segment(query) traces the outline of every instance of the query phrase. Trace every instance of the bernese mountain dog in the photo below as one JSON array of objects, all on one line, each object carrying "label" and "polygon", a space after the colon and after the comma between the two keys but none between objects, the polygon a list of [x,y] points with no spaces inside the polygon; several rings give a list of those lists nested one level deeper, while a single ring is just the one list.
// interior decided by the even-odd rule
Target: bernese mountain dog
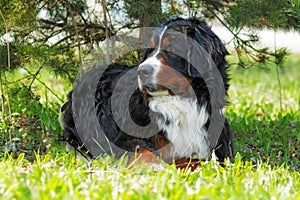
[{"label": "bernese mountain dog", "polygon": [[[143,162],[156,163],[162,160],[167,163],[175,163],[180,168],[185,167],[200,160],[210,159],[213,151],[219,161],[223,162],[225,158],[233,159],[233,135],[229,124],[221,112],[226,104],[227,91],[229,86],[228,82],[227,65],[225,59],[227,52],[222,42],[205,22],[195,19],[189,19],[175,18],[162,24],[149,33],[148,44],[143,61],[137,66],[128,66],[116,63],[92,69],[86,73],[76,85],[69,95],[68,102],[62,106],[62,124],[66,141],[85,156],[94,158],[105,153],[121,156],[125,153],[129,153],[129,163],[133,163],[138,160]],[[86,89],[96,87],[87,94]],[[95,129],[93,127],[95,122],[100,126]],[[87,108],[86,104],[93,104]]]}]

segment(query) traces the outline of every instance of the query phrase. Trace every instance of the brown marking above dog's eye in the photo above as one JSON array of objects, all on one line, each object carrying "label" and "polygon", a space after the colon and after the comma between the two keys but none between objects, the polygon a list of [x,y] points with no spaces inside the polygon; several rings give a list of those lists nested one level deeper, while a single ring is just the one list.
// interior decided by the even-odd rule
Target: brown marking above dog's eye
[{"label": "brown marking above dog's eye", "polygon": [[152,38],[150,41],[150,46],[153,48],[155,48],[156,44],[155,40]]},{"label": "brown marking above dog's eye", "polygon": [[166,46],[170,44],[170,39],[168,37],[164,37],[166,38],[163,38],[162,43],[165,47]]}]

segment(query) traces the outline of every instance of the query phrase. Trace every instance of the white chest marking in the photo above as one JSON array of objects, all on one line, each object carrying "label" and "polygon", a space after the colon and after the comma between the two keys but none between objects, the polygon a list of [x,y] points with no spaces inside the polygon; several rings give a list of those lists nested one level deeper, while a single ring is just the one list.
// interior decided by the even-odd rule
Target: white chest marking
[{"label": "white chest marking", "polygon": [[197,100],[193,100],[176,96],[158,96],[160,97],[155,97],[150,100],[149,105],[150,109],[156,112],[161,113],[163,117],[157,121],[160,128],[166,132],[166,137],[170,142],[172,146],[171,154],[170,156],[174,158],[187,158],[204,159],[210,157],[210,151],[208,147],[207,135],[207,131],[205,125],[208,119],[208,115],[205,105],[199,108],[197,104]]}]

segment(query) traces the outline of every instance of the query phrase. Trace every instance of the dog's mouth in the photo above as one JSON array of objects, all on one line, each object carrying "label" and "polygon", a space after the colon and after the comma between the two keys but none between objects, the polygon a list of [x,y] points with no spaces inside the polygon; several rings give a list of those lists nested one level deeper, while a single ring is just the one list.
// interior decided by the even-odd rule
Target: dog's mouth
[{"label": "dog's mouth", "polygon": [[143,93],[144,97],[145,103],[149,102],[149,100],[156,98],[162,97],[169,96],[173,95],[172,90],[171,92],[168,88],[162,87],[143,87],[141,91]]},{"label": "dog's mouth", "polygon": [[158,90],[156,91],[146,91],[146,94],[147,92],[149,96],[152,97],[168,96],[170,95],[169,90]]},{"label": "dog's mouth", "polygon": [[150,99],[151,101],[151,99],[165,96],[169,96],[171,95],[169,91],[170,90],[163,90],[149,91],[145,90],[147,91],[143,91],[144,99],[145,103],[149,102]]},{"label": "dog's mouth", "polygon": [[148,103],[149,101],[149,100],[161,97],[173,96],[175,94],[170,89],[164,86],[156,84],[157,85],[151,84],[146,84],[141,87],[140,90],[143,93],[144,97],[145,103]]},{"label": "dog's mouth", "polygon": [[142,88],[142,92],[147,94],[150,97],[155,97],[168,96],[173,95],[172,91],[165,87],[160,85],[144,85]]},{"label": "dog's mouth", "polygon": [[150,100],[156,98],[167,96],[170,96],[169,90],[161,90],[153,91],[149,91],[145,90],[147,91],[142,91],[143,93],[144,99],[144,103],[147,105]]}]

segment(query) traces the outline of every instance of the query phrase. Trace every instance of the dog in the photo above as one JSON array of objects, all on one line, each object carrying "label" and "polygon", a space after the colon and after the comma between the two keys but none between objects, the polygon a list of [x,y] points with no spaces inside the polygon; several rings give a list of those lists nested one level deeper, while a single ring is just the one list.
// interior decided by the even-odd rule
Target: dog
[{"label": "dog", "polygon": [[[221,164],[227,158],[232,160],[234,156],[233,134],[229,124],[222,114],[222,110],[226,105],[227,91],[229,87],[229,78],[227,72],[228,67],[225,58],[228,53],[224,45],[218,37],[203,20],[176,18],[162,24],[149,33],[149,47],[145,52],[144,60],[137,66],[129,66],[117,63],[113,63],[106,67],[103,73],[97,82],[93,95],[95,108],[95,116],[106,138],[110,143],[127,152],[135,152],[130,158],[129,164],[140,158],[141,162],[157,163],[159,158],[168,163],[175,163],[179,168],[183,168],[194,162],[211,158],[213,152]],[[126,132],[117,121],[112,101],[115,89],[124,75],[134,68],[136,69],[135,77],[129,83],[137,87],[131,92],[125,93],[129,102],[118,102],[117,107],[123,104],[128,104],[130,117],[133,122],[139,126],[145,127],[153,122],[156,126],[155,131],[146,128],[139,136]],[[62,124],[66,141],[86,156],[91,158],[95,156],[82,139],[82,135],[78,132],[74,115],[74,91],[68,95],[68,100],[62,107]],[[118,119],[122,120],[122,124],[128,124],[128,116],[124,116],[122,109],[118,110]],[[87,118],[78,114],[75,118]],[[155,113],[151,119],[150,113]],[[97,74],[93,70],[90,74]],[[147,131],[153,133],[148,136]],[[87,125],[84,130],[90,129]],[[126,86],[121,88],[126,91]],[[104,151],[99,151],[101,156]],[[79,108],[82,103],[75,107]]]}]

